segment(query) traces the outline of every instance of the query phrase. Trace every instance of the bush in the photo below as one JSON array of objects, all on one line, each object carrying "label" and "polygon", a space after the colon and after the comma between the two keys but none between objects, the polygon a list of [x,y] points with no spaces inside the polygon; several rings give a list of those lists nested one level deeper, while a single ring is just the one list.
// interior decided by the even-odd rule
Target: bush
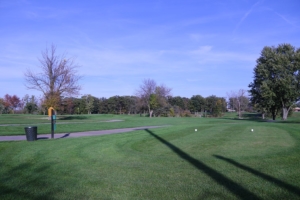
[{"label": "bush", "polygon": [[191,117],[192,115],[190,111],[189,110],[185,110],[179,115],[182,117]]}]

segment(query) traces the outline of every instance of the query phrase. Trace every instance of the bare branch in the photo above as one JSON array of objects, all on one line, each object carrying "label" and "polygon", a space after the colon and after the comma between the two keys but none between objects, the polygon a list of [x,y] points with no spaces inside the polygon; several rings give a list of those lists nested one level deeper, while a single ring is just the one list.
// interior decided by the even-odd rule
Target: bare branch
[{"label": "bare branch", "polygon": [[74,60],[66,57],[66,53],[59,56],[56,53],[56,46],[52,45],[50,49],[46,48],[46,50],[41,53],[42,55],[40,59],[39,58],[41,73],[34,73],[29,69],[24,73],[26,82],[26,87],[29,89],[33,89],[41,91],[44,95],[46,99],[50,99],[54,98],[55,99],[60,98],[61,95],[67,96],[74,95],[78,94],[81,88],[78,82],[81,78],[81,76],[78,76],[76,69],[78,66],[74,64]]},{"label": "bare branch", "polygon": [[[153,110],[153,104],[162,106],[166,104],[168,94],[169,96],[170,94],[171,89],[163,85],[159,86],[158,87],[155,81],[151,79],[145,79],[139,89],[136,94],[141,99],[143,103],[148,109],[150,117],[152,116]],[[152,102],[151,104],[151,100],[152,98]]]}]

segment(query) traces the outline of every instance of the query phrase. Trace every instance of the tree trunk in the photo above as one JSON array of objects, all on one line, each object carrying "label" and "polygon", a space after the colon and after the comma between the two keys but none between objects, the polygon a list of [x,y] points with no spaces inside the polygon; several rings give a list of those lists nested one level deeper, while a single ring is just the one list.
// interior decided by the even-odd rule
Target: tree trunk
[{"label": "tree trunk", "polygon": [[272,111],[272,119],[275,120],[276,119],[276,115],[275,111]]},{"label": "tree trunk", "polygon": [[149,104],[146,106],[148,107],[149,115],[150,119],[152,117],[153,109],[152,111]]},{"label": "tree trunk", "polygon": [[150,119],[152,117],[153,111],[154,110],[150,110],[149,115]]},{"label": "tree trunk", "polygon": [[241,108],[239,100],[238,102],[238,111],[239,119],[241,119]]},{"label": "tree trunk", "polygon": [[287,108],[283,107],[283,114],[282,118],[283,120],[287,120],[288,115],[290,108],[291,107]]}]

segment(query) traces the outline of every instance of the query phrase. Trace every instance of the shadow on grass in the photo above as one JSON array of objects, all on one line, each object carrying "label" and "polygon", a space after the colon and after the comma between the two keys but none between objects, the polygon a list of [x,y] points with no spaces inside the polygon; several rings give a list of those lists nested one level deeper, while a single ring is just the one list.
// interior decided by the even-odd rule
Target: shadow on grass
[{"label": "shadow on grass", "polygon": [[66,134],[59,138],[66,138],[70,136],[70,133],[68,133]]},{"label": "shadow on grass", "polygon": [[3,169],[8,168],[1,165],[2,170],[0,175],[0,199],[31,199],[35,200],[44,199],[52,199],[50,195],[56,192],[60,192],[58,188],[52,185],[47,184],[44,177],[39,174],[43,174],[49,168],[50,164],[44,165],[37,167],[34,166],[34,164],[27,163],[23,163],[19,165],[8,170],[3,173]]},{"label": "shadow on grass", "polygon": [[50,139],[48,137],[37,137],[37,140],[41,140]]},{"label": "shadow on grass", "polygon": [[281,120],[281,116],[277,116],[276,119],[277,120],[267,119],[262,119],[261,114],[259,113],[244,113],[243,115],[242,113],[242,117],[243,118],[239,119],[237,114],[234,118],[228,116],[223,118],[224,119],[239,121],[250,121],[257,122],[274,123],[283,123],[294,124],[298,124],[300,123],[300,119],[297,119],[290,117],[289,116],[287,120]]},{"label": "shadow on grass", "polygon": [[261,114],[257,113],[243,113],[242,116],[241,120],[240,118],[239,120],[238,115],[234,115],[236,116],[232,117],[233,116],[229,117],[229,116],[222,118],[225,119],[231,120],[244,121],[248,121],[263,122],[267,122],[267,121],[261,118]]},{"label": "shadow on grass", "polygon": [[266,119],[256,118],[258,119],[252,118],[245,118],[241,119],[235,118],[225,118],[223,119],[238,121],[248,121],[255,122],[270,123],[288,124],[299,124],[300,122],[299,120],[278,120]]},{"label": "shadow on grass", "polygon": [[261,114],[259,113],[243,113],[242,116],[244,118],[256,120],[257,119],[261,119]]},{"label": "shadow on grass", "polygon": [[177,147],[160,137],[148,129],[145,129],[146,133],[147,132],[169,148],[181,158],[187,161],[191,164],[196,168],[210,177],[218,184],[223,186],[232,193],[242,199],[261,199],[253,193],[233,181],[217,171],[198,160],[197,160]]},{"label": "shadow on grass", "polygon": [[65,117],[61,116],[63,117],[59,117],[59,120],[81,120],[88,119],[88,117],[84,116],[77,115],[75,116],[63,116]]},{"label": "shadow on grass", "polygon": [[272,183],[277,185],[278,186],[287,190],[292,193],[296,194],[296,195],[300,196],[300,188],[284,182],[273,177],[258,171],[249,167],[239,163],[231,159],[218,155],[214,155],[214,157],[225,161],[239,168],[251,173]]}]

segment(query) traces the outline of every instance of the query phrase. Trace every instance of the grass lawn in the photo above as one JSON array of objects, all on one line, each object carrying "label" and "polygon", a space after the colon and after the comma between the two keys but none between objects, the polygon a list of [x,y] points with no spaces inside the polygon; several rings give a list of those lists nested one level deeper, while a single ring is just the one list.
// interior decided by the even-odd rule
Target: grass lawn
[{"label": "grass lawn", "polygon": [[[95,130],[156,125],[172,125],[167,127],[110,135],[87,137],[49,140],[4,142],[0,142],[0,199],[140,199],[300,199],[300,115],[296,114],[286,122],[267,122],[250,117],[243,120],[237,120],[230,116],[218,119],[208,118],[147,118],[135,116],[105,115],[80,116],[74,117],[68,116],[57,121],[58,125],[57,132],[76,132],[86,130]],[[0,135],[24,134],[24,126],[37,124],[39,133],[49,133],[50,128],[47,119],[41,119],[41,116],[7,115],[0,115],[0,124],[14,124],[14,126],[0,126]],[[103,122],[113,119],[124,120],[116,122]],[[249,131],[254,128],[254,132]]]},{"label": "grass lawn", "polygon": [[[169,122],[173,124],[181,120],[166,120],[166,118],[152,118],[150,121],[149,118],[136,116],[120,115],[73,115],[69,116],[58,116],[55,133],[67,133],[98,130],[103,130],[123,128],[127,128],[144,126],[159,125],[165,125]],[[44,134],[51,133],[51,122],[47,116],[35,115],[0,115],[0,136],[9,135],[25,135],[24,127],[31,126],[38,126],[38,134]]]}]

